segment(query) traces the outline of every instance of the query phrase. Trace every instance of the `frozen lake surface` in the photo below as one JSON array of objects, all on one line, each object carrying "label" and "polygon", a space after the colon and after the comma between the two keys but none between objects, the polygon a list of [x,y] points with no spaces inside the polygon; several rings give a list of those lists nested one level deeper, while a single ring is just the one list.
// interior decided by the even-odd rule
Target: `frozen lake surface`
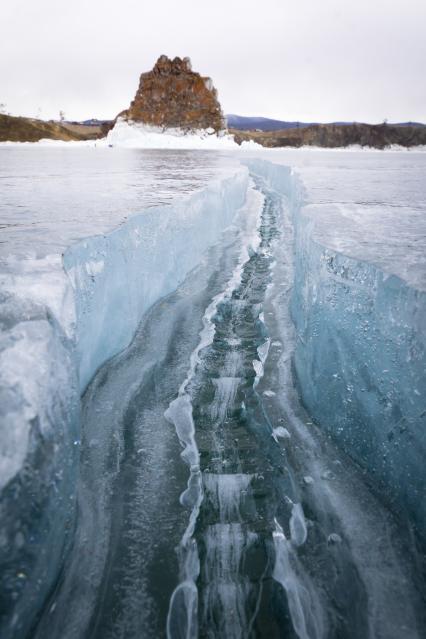
[{"label": "frozen lake surface", "polygon": [[413,151],[399,152],[318,150],[314,151],[290,151],[278,150],[267,156],[272,161],[279,161],[294,168],[302,178],[307,206],[306,210],[316,221],[315,233],[320,243],[354,258],[374,263],[386,272],[397,275],[416,288],[426,289],[426,153]]},{"label": "frozen lake surface", "polygon": [[208,639],[421,639],[425,628],[424,588],[418,554],[426,543],[425,459],[426,305],[425,281],[426,154],[307,150],[239,153],[30,146],[0,148],[0,219],[0,481],[2,516],[0,523],[0,634],[6,639],[202,638]]},{"label": "frozen lake surface", "polygon": [[105,233],[118,226],[130,216],[148,207],[168,204],[205,186],[209,181],[223,178],[236,162],[221,152],[191,151],[148,151],[87,147],[46,147],[34,145],[23,147],[0,147],[0,225],[1,232],[0,259],[12,254],[24,257],[44,257],[53,253],[61,253],[71,244],[90,236]]},{"label": "frozen lake surface", "polygon": [[[12,254],[21,256],[42,257],[48,254],[62,252],[72,243],[92,235],[107,232],[144,208],[170,203],[203,187],[209,180],[223,178],[243,158],[254,154],[211,151],[140,150],[85,147],[56,148],[35,146],[0,147],[0,259]],[[309,212],[317,222],[316,233],[320,242],[348,255],[374,263],[386,271],[399,276],[416,288],[426,289],[426,153],[413,151],[407,152],[300,150],[275,150],[255,154],[293,167],[302,178]]]}]

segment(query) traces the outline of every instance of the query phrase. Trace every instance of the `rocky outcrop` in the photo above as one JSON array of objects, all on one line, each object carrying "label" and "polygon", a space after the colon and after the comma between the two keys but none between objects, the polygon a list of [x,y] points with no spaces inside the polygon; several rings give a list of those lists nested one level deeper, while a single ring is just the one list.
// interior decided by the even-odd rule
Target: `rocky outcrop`
[{"label": "rocky outcrop", "polygon": [[217,95],[211,79],[192,71],[190,59],[176,57],[172,60],[163,54],[158,59],[153,69],[141,75],[137,93],[128,110],[121,113],[120,117],[132,121],[163,128],[178,128],[188,132],[201,129],[212,129],[217,132],[226,128],[226,124]]}]

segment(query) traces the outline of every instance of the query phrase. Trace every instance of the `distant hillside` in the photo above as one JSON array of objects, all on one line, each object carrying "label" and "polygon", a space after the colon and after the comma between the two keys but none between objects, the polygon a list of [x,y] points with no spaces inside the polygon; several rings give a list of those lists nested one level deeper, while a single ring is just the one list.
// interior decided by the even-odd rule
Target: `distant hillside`
[{"label": "distant hillside", "polygon": [[[308,123],[304,122],[284,121],[260,117],[253,117],[239,116],[234,114],[230,114],[226,116],[229,129],[230,128],[243,131],[253,130],[267,131],[277,131],[289,129],[294,129],[305,128],[320,124],[314,122]],[[404,127],[410,126],[415,127],[426,127],[425,124],[414,122],[405,122],[403,123],[388,124],[389,126]],[[334,122],[329,125],[346,126],[357,124],[352,122]]]},{"label": "distant hillside", "polygon": [[109,128],[105,125],[95,126],[88,126],[80,124],[60,123],[52,121],[44,121],[30,118],[9,116],[9,115],[0,114],[0,141],[31,142],[35,142],[41,139],[52,139],[65,141],[80,140],[97,139],[105,136]]},{"label": "distant hillside", "polygon": [[397,123],[392,123],[391,126],[402,127],[418,127],[422,128],[426,127],[426,124],[415,122],[407,121],[409,122]]},{"label": "distant hillside", "polygon": [[289,122],[261,117],[248,117],[229,114],[226,117],[229,128],[240,130],[252,130],[271,131],[310,126],[311,123]]},{"label": "distant hillside", "polygon": [[380,124],[382,125],[355,124],[316,124],[298,128],[289,128],[280,130],[259,132],[253,131],[231,130],[237,142],[252,140],[266,147],[290,147],[313,146],[329,148],[335,148],[353,145],[367,146],[382,149],[391,145],[398,145],[406,147],[412,147],[418,145],[426,145],[426,126]]}]

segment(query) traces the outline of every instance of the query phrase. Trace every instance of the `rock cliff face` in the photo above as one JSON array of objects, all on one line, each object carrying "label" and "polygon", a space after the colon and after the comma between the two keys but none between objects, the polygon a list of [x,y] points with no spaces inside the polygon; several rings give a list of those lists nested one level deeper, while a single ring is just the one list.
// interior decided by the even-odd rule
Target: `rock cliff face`
[{"label": "rock cliff face", "polygon": [[124,119],[164,128],[179,128],[185,131],[211,128],[217,132],[226,128],[226,124],[217,95],[211,79],[192,71],[190,59],[177,57],[172,60],[163,54],[157,61],[153,69],[141,75],[137,93],[128,110],[124,111],[119,115]]}]

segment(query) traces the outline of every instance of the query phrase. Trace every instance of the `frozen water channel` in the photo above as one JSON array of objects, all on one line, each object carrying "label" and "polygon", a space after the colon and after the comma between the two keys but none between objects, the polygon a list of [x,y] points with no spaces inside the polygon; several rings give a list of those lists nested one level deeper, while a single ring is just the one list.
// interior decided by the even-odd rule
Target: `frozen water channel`
[{"label": "frozen water channel", "polygon": [[[88,221],[76,218],[58,235],[47,196],[34,223],[34,237],[41,236],[48,211],[50,237],[35,256],[28,240],[29,214],[23,215],[22,230],[7,226],[4,253],[3,354],[23,341],[30,354],[7,371],[16,386],[6,388],[2,418],[31,421],[27,446],[2,491],[1,558],[3,569],[0,596],[3,636],[61,639],[123,638],[314,639],[421,639],[426,628],[421,553],[424,472],[422,462],[421,400],[414,390],[424,381],[423,268],[420,255],[426,207],[421,181],[426,162],[421,156],[304,152],[290,156],[267,155],[268,162],[211,154],[132,153],[117,160],[135,165],[130,192],[125,170],[117,182],[110,171],[93,179],[99,184],[113,183],[110,215],[104,217],[93,193],[75,193],[76,201],[94,201],[103,238],[86,240]],[[11,283],[23,261],[43,260],[61,251],[75,304],[74,318],[55,300],[53,291],[36,301],[29,284],[14,292]],[[53,401],[42,420],[40,401],[29,416],[13,404],[20,375],[28,375],[34,340],[43,343],[42,321],[60,336],[42,357],[63,363],[49,375],[42,396]],[[121,189],[127,194],[130,214],[152,204],[165,170],[162,206],[124,223],[116,236],[107,232],[125,219],[119,207]],[[131,298],[142,292],[145,302],[123,320],[121,288],[129,288]],[[388,203],[375,201],[390,180],[398,215],[390,214]],[[87,376],[80,413],[69,419],[83,371]],[[137,162],[152,169],[152,192],[138,180]],[[403,214],[406,222],[393,236],[386,254],[380,248]],[[374,371],[381,339],[387,375]],[[23,197],[10,175],[10,202]],[[177,191],[182,180],[189,194],[181,209]],[[137,282],[133,285],[113,276],[117,272]],[[371,427],[368,411],[382,417]],[[129,227],[139,240],[128,244]],[[181,164],[175,183],[171,167]],[[35,149],[23,149],[28,162]],[[54,484],[54,497],[42,484]],[[51,471],[52,455],[59,461]],[[43,536],[51,542],[43,550]]]}]

